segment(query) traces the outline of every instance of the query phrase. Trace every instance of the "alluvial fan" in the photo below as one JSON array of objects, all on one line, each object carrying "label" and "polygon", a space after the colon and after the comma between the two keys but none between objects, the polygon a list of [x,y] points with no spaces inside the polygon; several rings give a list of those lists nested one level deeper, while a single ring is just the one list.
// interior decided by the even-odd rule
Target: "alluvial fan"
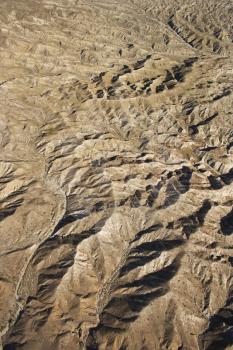
[{"label": "alluvial fan", "polygon": [[144,0],[0,0],[0,236],[0,332],[3,350],[233,350],[233,95],[233,3],[227,0]]}]

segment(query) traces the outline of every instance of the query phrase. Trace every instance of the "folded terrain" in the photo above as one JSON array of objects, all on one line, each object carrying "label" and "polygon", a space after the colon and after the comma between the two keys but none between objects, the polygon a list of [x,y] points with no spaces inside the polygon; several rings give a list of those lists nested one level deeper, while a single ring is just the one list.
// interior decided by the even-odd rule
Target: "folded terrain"
[{"label": "folded terrain", "polygon": [[233,58],[233,6],[230,1],[148,0],[47,0],[0,0],[0,287],[0,330],[2,349],[7,350],[227,350],[233,349],[233,122],[232,118]]}]

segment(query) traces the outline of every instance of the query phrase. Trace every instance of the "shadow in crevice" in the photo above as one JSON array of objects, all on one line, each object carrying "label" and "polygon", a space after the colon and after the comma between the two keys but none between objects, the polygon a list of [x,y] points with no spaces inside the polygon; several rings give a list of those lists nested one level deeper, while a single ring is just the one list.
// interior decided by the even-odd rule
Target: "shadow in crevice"
[{"label": "shadow in crevice", "polygon": [[139,245],[131,250],[124,265],[120,270],[119,273],[119,277],[121,277],[133,270],[141,266],[143,266],[153,260],[159,257],[163,251],[167,251],[171,250],[180,246],[184,243],[184,240],[155,240],[151,242],[146,242]]},{"label": "shadow in crevice", "polygon": [[211,203],[209,200],[205,200],[202,205],[197,211],[190,215],[181,218],[175,222],[169,222],[167,228],[172,229],[180,227],[182,228],[182,232],[186,235],[187,238],[189,238],[191,234],[195,233],[198,229],[199,227],[203,226],[205,218],[207,214],[211,208]]},{"label": "shadow in crevice", "polygon": [[208,328],[199,338],[199,343],[200,349],[207,350],[222,350],[226,349],[233,344],[233,312],[232,308],[226,307],[219,310],[219,312],[211,317]]},{"label": "shadow in crevice", "polygon": [[119,296],[113,296],[100,314],[100,322],[98,326],[90,329],[89,335],[87,341],[87,349],[91,350],[92,348],[98,349],[99,340],[104,335],[108,337],[108,332],[110,335],[114,333],[117,334],[128,329],[129,325],[137,319],[144,308],[150,304],[153,300],[166,294],[169,290],[169,282],[176,274],[180,265],[180,256],[170,265],[165,267],[159,271],[156,271],[148,274],[137,280],[130,282],[119,284],[118,283],[117,288],[122,288],[126,290],[128,289],[128,294],[125,293]]},{"label": "shadow in crevice", "polygon": [[222,218],[221,219],[220,223],[221,231],[224,235],[229,235],[233,234],[233,208],[227,215]]}]

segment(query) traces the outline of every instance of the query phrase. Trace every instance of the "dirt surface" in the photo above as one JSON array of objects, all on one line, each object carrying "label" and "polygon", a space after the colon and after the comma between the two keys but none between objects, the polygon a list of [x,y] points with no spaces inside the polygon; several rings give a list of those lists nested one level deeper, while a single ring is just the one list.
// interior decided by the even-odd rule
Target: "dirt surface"
[{"label": "dirt surface", "polygon": [[144,0],[47,0],[0,0],[0,282],[0,332],[3,350],[233,350],[233,102],[232,96],[233,78],[233,4],[227,0]]}]

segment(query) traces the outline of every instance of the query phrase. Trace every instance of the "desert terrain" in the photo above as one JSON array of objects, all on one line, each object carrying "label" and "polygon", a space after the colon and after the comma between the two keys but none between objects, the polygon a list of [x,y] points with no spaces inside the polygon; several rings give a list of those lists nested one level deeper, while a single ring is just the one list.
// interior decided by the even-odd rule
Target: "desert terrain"
[{"label": "desert terrain", "polygon": [[233,98],[233,2],[226,0],[99,0],[0,0],[0,340],[0,349],[11,350],[233,350]]}]

